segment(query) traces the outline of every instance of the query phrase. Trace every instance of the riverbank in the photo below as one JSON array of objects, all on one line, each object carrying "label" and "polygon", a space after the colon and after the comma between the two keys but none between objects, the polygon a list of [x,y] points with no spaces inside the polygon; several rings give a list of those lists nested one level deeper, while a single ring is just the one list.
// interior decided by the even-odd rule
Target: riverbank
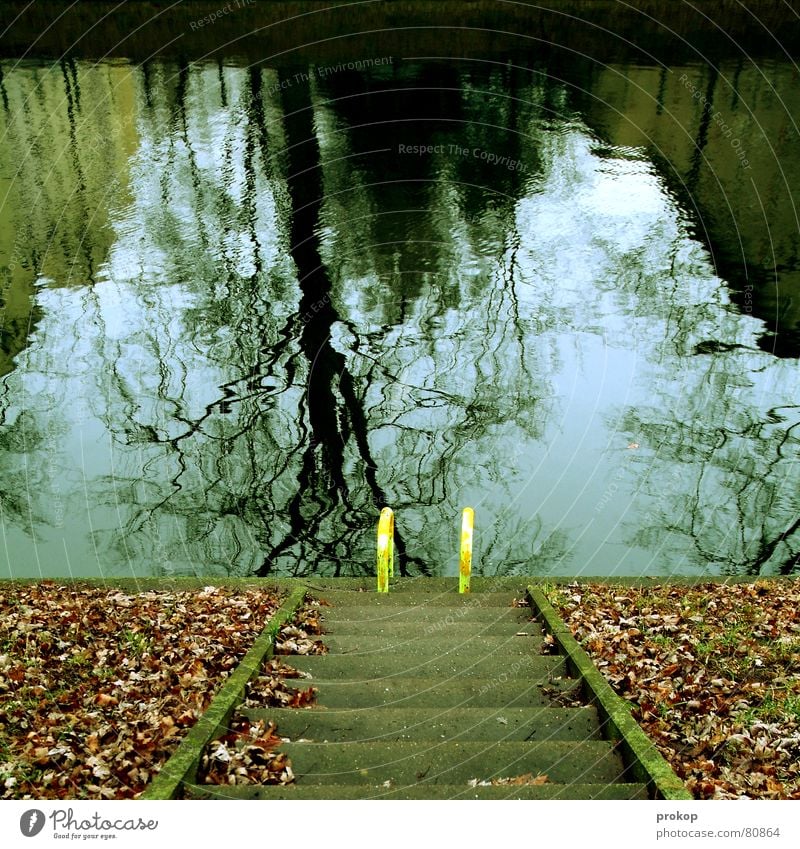
[{"label": "riverbank", "polygon": [[219,55],[238,55],[261,60],[277,57],[284,63],[323,63],[376,56],[420,55],[422,49],[438,56],[484,55],[497,49],[525,56],[534,47],[537,55],[565,53],[569,62],[586,55],[602,61],[659,57],[666,60],[712,58],[744,52],[749,56],[775,53],[776,38],[786,50],[797,44],[800,22],[789,6],[769,0],[750,0],[746,6],[724,0],[709,0],[695,5],[657,0],[553,0],[509,3],[502,0],[394,0],[337,6],[321,0],[199,0],[177,3],[166,0],[129,0],[125,4],[96,0],[75,3],[62,0],[11,0],[0,5],[0,28],[4,31],[3,52],[6,56],[101,57],[117,56],[150,60],[154,55],[208,58]]},{"label": "riverbank", "polygon": [[[260,633],[265,622],[294,587],[373,592],[373,578],[286,580],[231,579],[206,586],[201,579],[118,579],[114,582],[0,582],[0,793],[3,798],[136,798],[166,761]],[[631,578],[539,583],[615,690],[630,702],[632,714],[697,798],[800,798],[800,627],[796,614],[800,600],[800,579],[721,580]],[[219,780],[277,770],[281,763],[251,757],[259,745],[258,728],[242,726],[210,752],[203,768]],[[267,669],[251,694],[261,704],[289,705],[272,669]],[[391,593],[412,592],[425,585],[429,592],[455,592],[455,579],[397,579]],[[475,578],[472,589],[477,593],[491,586],[523,594],[528,577]],[[315,642],[295,646],[291,632],[286,630],[280,652],[305,654],[315,650]],[[264,747],[274,729],[263,726]]]}]

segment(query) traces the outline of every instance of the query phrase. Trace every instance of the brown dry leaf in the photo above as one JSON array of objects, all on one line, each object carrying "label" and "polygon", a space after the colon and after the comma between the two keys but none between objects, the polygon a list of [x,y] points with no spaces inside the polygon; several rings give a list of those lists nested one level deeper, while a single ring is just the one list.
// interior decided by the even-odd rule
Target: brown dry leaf
[{"label": "brown dry leaf", "polygon": [[492,779],[491,784],[494,786],[540,786],[549,782],[549,776],[542,774],[535,776],[531,773],[527,773],[518,776]]}]

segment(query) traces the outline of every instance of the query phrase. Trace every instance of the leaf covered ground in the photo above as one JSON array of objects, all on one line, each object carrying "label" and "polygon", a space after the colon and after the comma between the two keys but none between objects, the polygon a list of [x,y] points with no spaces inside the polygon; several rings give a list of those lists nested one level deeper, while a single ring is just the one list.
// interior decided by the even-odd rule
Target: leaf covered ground
[{"label": "leaf covered ground", "polygon": [[0,798],[132,798],[141,794],[150,778],[165,762],[260,633],[282,599],[264,588],[208,588],[191,591],[157,591],[129,593],[118,590],[45,582],[34,585],[0,584]]},{"label": "leaf covered ground", "polygon": [[631,587],[582,584],[548,588],[547,596],[618,694],[632,703],[632,713],[696,798],[745,798],[800,799],[800,581],[761,581],[746,584],[654,585]]}]

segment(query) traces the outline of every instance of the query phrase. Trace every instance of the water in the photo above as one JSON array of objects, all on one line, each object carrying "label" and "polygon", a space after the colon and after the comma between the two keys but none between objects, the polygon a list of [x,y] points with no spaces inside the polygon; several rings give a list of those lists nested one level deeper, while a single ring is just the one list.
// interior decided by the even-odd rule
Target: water
[{"label": "water", "polygon": [[578,67],[571,78],[548,67],[494,61],[391,59],[356,70],[202,61],[3,62],[0,125],[0,262],[4,275],[0,399],[0,575],[365,575],[374,569],[374,534],[380,506],[396,509],[401,568],[407,574],[456,575],[460,509],[476,508],[476,572],[481,575],[795,574],[800,543],[799,228],[790,187],[798,185],[797,71],[789,62]]}]

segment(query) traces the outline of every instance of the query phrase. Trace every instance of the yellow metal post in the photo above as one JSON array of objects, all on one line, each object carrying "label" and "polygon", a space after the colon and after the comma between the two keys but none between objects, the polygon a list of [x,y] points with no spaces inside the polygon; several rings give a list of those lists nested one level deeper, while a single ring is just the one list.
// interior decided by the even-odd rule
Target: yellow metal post
[{"label": "yellow metal post", "polygon": [[464,508],[462,515],[460,555],[459,593],[470,593],[470,588],[471,565],[472,559],[473,537],[474,513],[472,508]]},{"label": "yellow metal post", "polygon": [[381,510],[378,527],[377,548],[377,591],[381,593],[389,593],[389,577],[393,576],[394,520],[393,512],[390,508],[386,507]]},{"label": "yellow metal post", "polygon": [[388,575],[391,580],[394,576],[394,516],[392,512],[391,516],[390,527],[390,540],[388,548]]}]

